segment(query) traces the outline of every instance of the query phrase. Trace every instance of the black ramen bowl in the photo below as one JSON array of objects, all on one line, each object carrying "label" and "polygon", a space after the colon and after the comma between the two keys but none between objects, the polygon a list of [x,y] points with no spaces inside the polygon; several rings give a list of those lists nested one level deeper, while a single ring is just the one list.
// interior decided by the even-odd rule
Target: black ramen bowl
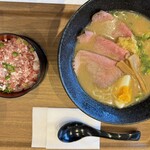
[{"label": "black ramen bowl", "polygon": [[7,98],[14,98],[19,97],[24,95],[38,86],[43,80],[45,76],[47,69],[47,58],[44,51],[43,50],[34,40],[28,37],[21,35],[19,35],[11,33],[1,33],[0,36],[0,41],[3,41],[5,39],[9,40],[13,38],[20,38],[24,40],[27,44],[31,45],[35,52],[36,52],[39,59],[40,66],[40,70],[38,74],[38,77],[35,83],[30,87],[26,89],[16,92],[12,92],[8,93],[6,92],[0,91],[0,97]]},{"label": "black ramen bowl", "polygon": [[107,11],[116,10],[129,10],[141,13],[145,16],[150,18],[150,1],[148,0],[94,0],[90,0],[81,6],[70,19],[64,30],[62,37],[60,41],[58,59],[60,76],[62,83],[68,95],[78,108],[91,117],[100,121],[112,124],[129,124],[138,122],[146,120],[150,118],[150,97],[139,103],[132,106],[121,109],[116,108],[109,106],[97,101],[92,98],[83,90],[78,81],[72,66],[72,62],[74,55],[74,51],[77,39],[77,37],[90,21],[92,16],[97,12],[101,10]]}]

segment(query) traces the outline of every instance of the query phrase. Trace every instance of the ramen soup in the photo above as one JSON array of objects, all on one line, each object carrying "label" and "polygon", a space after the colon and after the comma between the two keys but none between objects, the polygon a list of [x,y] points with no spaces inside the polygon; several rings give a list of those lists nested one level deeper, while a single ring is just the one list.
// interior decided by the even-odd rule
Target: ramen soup
[{"label": "ramen soup", "polygon": [[73,62],[73,67],[77,77],[80,84],[83,88],[92,98],[105,104],[120,108],[123,108],[135,104],[139,102],[148,96],[150,92],[150,21],[145,17],[140,14],[134,12],[120,11],[116,11],[110,12],[100,11],[92,16],[91,21],[85,28],[83,32],[77,37],[77,43],[75,49],[75,54]]}]

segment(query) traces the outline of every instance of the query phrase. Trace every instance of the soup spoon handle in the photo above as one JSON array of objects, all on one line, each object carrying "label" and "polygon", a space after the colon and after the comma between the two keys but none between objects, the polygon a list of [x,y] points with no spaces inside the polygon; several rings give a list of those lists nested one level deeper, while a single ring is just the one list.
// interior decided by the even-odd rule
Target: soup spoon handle
[{"label": "soup spoon handle", "polygon": [[131,133],[126,133],[122,134],[116,133],[106,132],[102,130],[97,130],[97,134],[98,132],[97,136],[95,133],[95,137],[96,136],[112,139],[119,140],[129,140],[136,141],[140,139],[140,131],[135,131]]}]

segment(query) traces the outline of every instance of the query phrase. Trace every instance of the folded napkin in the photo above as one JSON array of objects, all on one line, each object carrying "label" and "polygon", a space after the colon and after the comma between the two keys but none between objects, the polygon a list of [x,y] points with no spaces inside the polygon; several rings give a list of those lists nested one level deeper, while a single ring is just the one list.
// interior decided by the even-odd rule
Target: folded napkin
[{"label": "folded napkin", "polygon": [[35,107],[33,108],[32,119],[32,147],[36,147],[50,149],[100,149],[100,138],[96,137],[90,137],[82,138],[81,140],[70,143],[65,143],[59,140],[57,136],[58,131],[62,125],[63,125],[71,121],[79,121],[87,124],[97,129],[100,129],[101,123],[98,121],[88,116],[78,109],[74,108],[47,108]]},{"label": "folded napkin", "polygon": [[0,1],[11,2],[22,2],[37,3],[45,3],[60,4],[74,4],[81,5],[87,1],[88,0],[0,0]]}]

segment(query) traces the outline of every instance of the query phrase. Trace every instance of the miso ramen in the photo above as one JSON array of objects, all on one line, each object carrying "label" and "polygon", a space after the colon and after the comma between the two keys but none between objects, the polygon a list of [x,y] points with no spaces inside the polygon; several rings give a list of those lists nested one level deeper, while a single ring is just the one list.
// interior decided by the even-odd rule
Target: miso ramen
[{"label": "miso ramen", "polygon": [[91,21],[77,38],[77,43],[75,49],[75,54],[73,62],[73,67],[79,82],[82,87],[92,98],[105,104],[120,108],[123,108],[135,104],[139,102],[148,96],[150,92],[150,22],[147,18],[140,14],[130,11],[114,11],[110,12],[100,11],[92,16]]}]

